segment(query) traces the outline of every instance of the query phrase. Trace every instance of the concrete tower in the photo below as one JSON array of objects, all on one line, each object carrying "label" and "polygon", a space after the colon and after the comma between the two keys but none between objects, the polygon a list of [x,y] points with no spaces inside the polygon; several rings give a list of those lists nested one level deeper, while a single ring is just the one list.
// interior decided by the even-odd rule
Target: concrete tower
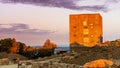
[{"label": "concrete tower", "polygon": [[102,18],[100,14],[74,14],[70,15],[70,44],[75,44],[73,43],[81,44],[88,47],[91,47],[97,44],[102,43]]}]

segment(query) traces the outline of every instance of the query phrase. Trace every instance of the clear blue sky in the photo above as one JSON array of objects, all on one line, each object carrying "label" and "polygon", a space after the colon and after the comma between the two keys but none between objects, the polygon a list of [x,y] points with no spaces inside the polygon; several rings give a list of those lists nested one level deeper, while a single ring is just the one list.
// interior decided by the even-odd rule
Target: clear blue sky
[{"label": "clear blue sky", "polygon": [[104,41],[109,40],[114,40],[120,38],[120,17],[120,0],[23,0],[0,0],[0,39],[2,38],[6,38],[10,37],[11,38],[15,38],[19,41],[24,42],[25,44],[33,46],[34,45],[42,45],[46,39],[50,38],[49,39],[59,45],[64,45],[69,44],[69,15],[72,14],[92,13],[99,13],[102,15],[103,19],[103,31]]}]

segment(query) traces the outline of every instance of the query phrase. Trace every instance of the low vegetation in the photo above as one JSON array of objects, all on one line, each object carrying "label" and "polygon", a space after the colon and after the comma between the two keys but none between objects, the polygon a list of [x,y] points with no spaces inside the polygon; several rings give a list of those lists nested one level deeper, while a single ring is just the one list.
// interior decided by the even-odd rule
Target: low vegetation
[{"label": "low vegetation", "polygon": [[[96,46],[92,47],[73,47],[71,48],[77,50],[77,55],[76,58],[68,61],[64,61],[62,62],[66,62],[74,64],[74,63],[77,64],[82,65],[86,63],[87,62],[88,62],[99,59],[109,59],[107,60],[112,59],[120,59],[120,46]],[[76,53],[76,52],[72,52],[75,53]]]}]

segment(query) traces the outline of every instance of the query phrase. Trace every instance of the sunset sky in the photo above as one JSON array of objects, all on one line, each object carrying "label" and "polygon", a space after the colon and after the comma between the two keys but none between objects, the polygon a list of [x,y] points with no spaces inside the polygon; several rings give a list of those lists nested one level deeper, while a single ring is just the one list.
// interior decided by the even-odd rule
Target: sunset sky
[{"label": "sunset sky", "polygon": [[72,14],[92,13],[100,13],[103,19],[103,35],[104,41],[108,40],[112,40],[119,39],[120,37],[120,0],[0,0],[0,39],[5,38],[16,38],[18,42],[19,41],[31,46],[39,45],[43,45],[44,41],[47,39],[49,39],[54,42],[58,45],[68,45],[69,43],[69,15]]}]

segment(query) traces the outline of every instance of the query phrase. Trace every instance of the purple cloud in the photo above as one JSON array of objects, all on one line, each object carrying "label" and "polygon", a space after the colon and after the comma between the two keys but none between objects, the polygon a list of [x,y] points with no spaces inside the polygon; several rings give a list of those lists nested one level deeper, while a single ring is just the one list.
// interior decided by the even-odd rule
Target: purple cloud
[{"label": "purple cloud", "polygon": [[[119,2],[120,2],[120,0],[1,0],[2,3],[18,3],[27,4],[31,4],[39,6],[44,6],[53,7],[64,8],[74,10],[81,10],[96,11],[101,11],[105,12],[109,10],[109,5],[114,3],[115,4]],[[77,5],[78,2],[79,5]],[[83,4],[85,5],[82,5]]]},{"label": "purple cloud", "polygon": [[[54,31],[46,30],[34,29],[30,29],[28,25],[24,24],[0,24],[0,33],[7,34],[22,34],[20,33],[25,34],[30,34],[41,35],[45,35],[49,34],[54,33]],[[8,28],[8,26],[9,26],[9,27]]]}]

